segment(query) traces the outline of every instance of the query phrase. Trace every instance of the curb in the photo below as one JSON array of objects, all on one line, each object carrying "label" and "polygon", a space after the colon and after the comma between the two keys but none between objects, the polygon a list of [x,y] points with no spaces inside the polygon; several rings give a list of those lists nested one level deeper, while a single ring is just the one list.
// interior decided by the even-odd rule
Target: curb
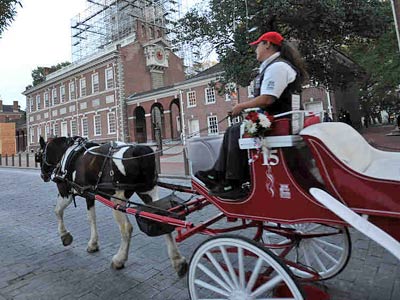
[{"label": "curb", "polygon": [[391,147],[389,146],[379,145],[376,143],[372,141],[369,141],[370,145],[374,147],[375,148],[385,151],[396,152],[400,152],[400,149]]},{"label": "curb", "polygon": [[9,169],[24,170],[33,170],[40,171],[40,168],[30,167],[25,167],[11,166],[7,166],[1,165],[0,168]]}]

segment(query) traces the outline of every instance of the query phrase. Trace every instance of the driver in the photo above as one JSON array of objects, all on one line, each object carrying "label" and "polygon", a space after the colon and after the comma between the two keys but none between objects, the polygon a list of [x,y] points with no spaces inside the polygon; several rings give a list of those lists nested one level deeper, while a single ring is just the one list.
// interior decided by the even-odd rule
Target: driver
[{"label": "driver", "polygon": [[[231,113],[233,117],[239,115],[244,109],[253,108],[261,108],[271,115],[291,111],[291,96],[293,92],[297,92],[301,90],[301,84],[307,76],[304,63],[298,51],[277,32],[270,31],[263,34],[255,41],[249,44],[256,47],[255,51],[257,60],[261,63],[258,76],[255,78],[254,99],[235,105]],[[247,157],[247,151],[239,148],[238,140],[240,137],[240,124],[235,124],[227,129],[224,135],[223,141],[219,156],[212,169],[205,171],[199,171],[194,175],[199,179],[211,190],[211,194],[226,199],[239,199],[246,196],[246,192],[241,188],[242,184],[249,181],[249,171]]]}]

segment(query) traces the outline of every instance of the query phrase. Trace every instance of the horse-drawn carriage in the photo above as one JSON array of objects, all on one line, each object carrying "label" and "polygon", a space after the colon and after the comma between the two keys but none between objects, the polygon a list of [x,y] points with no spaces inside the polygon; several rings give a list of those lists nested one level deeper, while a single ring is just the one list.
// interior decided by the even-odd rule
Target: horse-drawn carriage
[{"label": "horse-drawn carriage", "polygon": [[[353,227],[381,245],[400,260],[400,153],[380,151],[372,147],[351,127],[343,123],[318,123],[306,126],[297,134],[291,134],[288,120],[281,119],[274,124],[271,134],[262,138],[242,138],[239,142],[242,149],[247,149],[251,175],[251,183],[248,196],[234,201],[213,196],[201,181],[192,175],[191,187],[167,184],[159,182],[160,186],[197,195],[188,201],[182,201],[174,195],[152,203],[143,196],[146,206],[130,202],[120,194],[92,193],[93,188],[73,183],[72,188],[113,208],[115,212],[135,215],[141,229],[150,235],[167,234],[168,251],[174,266],[181,276],[186,272],[186,263],[174,244],[199,233],[211,236],[200,244],[194,252],[189,264],[187,275],[190,299],[324,299],[314,294],[319,291],[304,289],[301,283],[331,278],[344,269],[350,257],[351,243],[348,227]],[[192,172],[212,167],[222,143],[220,137],[192,138],[186,144]],[[200,210],[209,205],[219,208],[216,215],[198,224],[186,219],[192,212]],[[128,240],[113,259],[113,264],[120,268],[121,257],[127,254]],[[96,233],[89,243],[88,251],[96,249]],[[41,159],[43,165],[56,164],[45,159],[47,154],[45,149]],[[95,148],[85,149],[85,154],[96,156]],[[155,195],[139,189],[139,195]],[[131,228],[127,231],[120,230],[122,235],[131,233]],[[175,242],[170,235],[175,229],[176,233]],[[125,221],[119,221],[120,228],[124,227]],[[60,234],[66,233],[61,224]],[[105,157],[113,151],[102,152]],[[128,170],[118,166],[121,173]],[[122,220],[118,214],[115,219]],[[104,164],[101,173],[105,173]],[[96,183],[101,184],[97,178]]]}]

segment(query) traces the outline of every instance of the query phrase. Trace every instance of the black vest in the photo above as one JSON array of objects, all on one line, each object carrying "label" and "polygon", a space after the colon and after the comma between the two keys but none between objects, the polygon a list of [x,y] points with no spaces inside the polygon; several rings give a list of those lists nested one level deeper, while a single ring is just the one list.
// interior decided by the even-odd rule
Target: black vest
[{"label": "black vest", "polygon": [[[292,94],[296,91],[295,84],[295,80],[287,86],[279,98],[272,104],[267,107],[260,107],[267,112],[272,115],[290,111],[292,110]],[[254,97],[260,96],[261,90],[261,85],[264,78],[264,74],[267,68],[273,64],[277,62],[284,62],[291,66],[296,72],[298,77],[298,72],[292,64],[286,60],[280,57],[278,57],[268,64],[257,76],[254,81]]]}]

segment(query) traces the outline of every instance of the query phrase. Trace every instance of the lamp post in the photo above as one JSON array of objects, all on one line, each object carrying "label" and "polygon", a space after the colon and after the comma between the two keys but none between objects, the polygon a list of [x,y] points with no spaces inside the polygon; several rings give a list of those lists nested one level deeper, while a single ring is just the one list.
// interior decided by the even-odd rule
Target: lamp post
[{"label": "lamp post", "polygon": [[[186,129],[185,122],[184,118],[185,118],[184,114],[183,97],[183,92],[180,88],[179,91],[179,98],[180,110],[181,136],[181,140],[184,148],[186,147]],[[185,175],[189,175],[189,165],[188,160],[186,156],[186,152],[185,149],[183,149],[183,155],[184,165]]]},{"label": "lamp post", "polygon": [[394,18],[395,27],[398,43],[399,51],[400,53],[400,35],[399,28],[400,10],[400,5],[399,0],[391,0],[392,9]]}]

